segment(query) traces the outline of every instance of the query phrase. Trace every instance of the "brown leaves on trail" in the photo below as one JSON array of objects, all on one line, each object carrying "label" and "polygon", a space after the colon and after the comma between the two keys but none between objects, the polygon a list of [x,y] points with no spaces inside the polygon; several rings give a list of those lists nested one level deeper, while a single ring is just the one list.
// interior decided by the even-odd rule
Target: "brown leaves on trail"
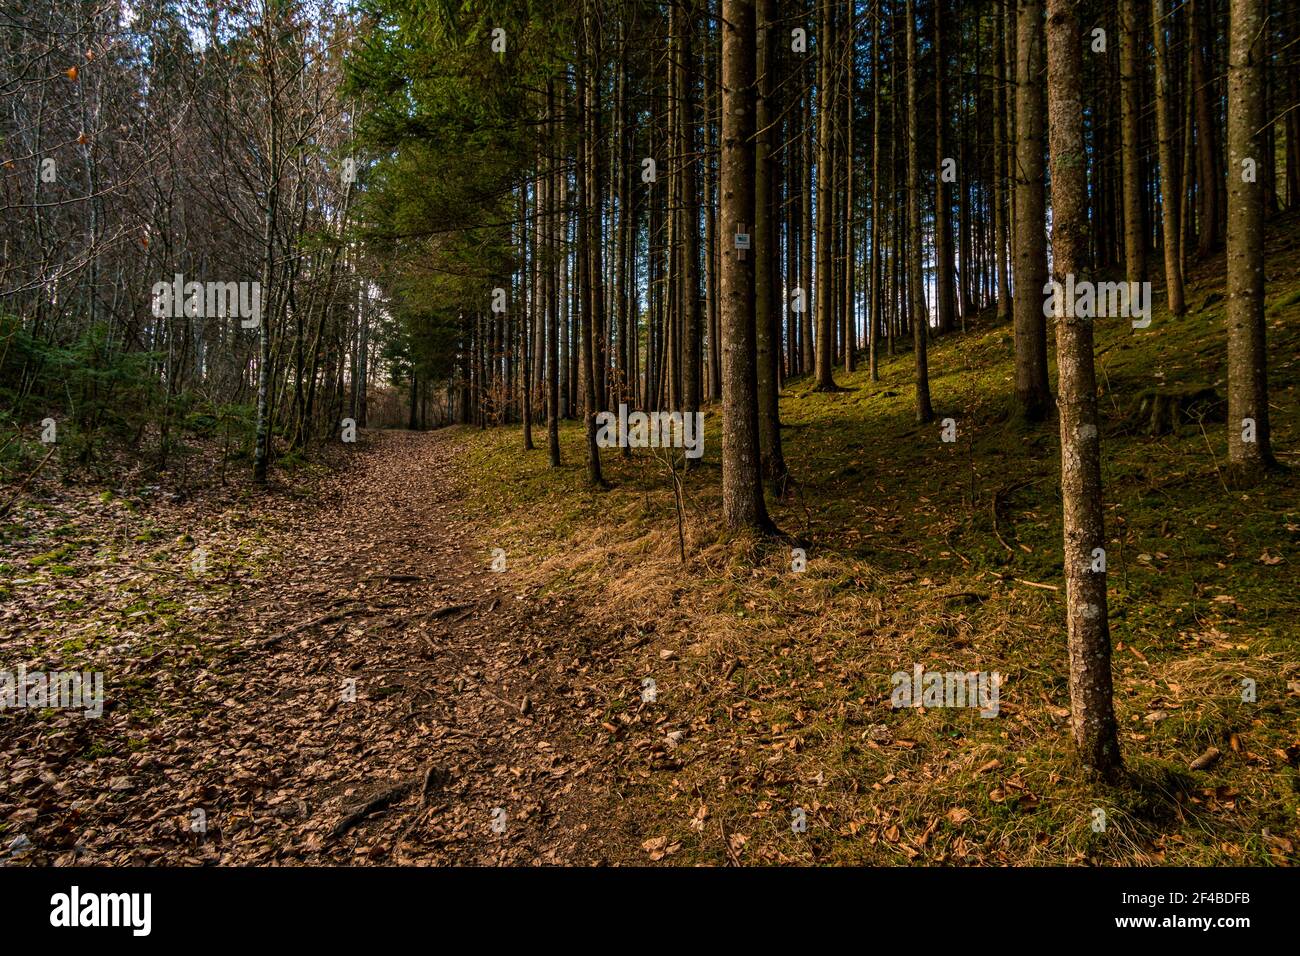
[{"label": "brown leaves on trail", "polygon": [[[1067,736],[1056,691],[1007,700],[996,722],[949,710],[891,708],[887,678],[899,655],[967,667],[971,651],[946,626],[975,607],[934,586],[889,592],[895,615],[864,600],[839,628],[781,595],[792,629],[763,627],[755,619],[774,613],[746,568],[723,623],[678,580],[636,595],[637,609],[591,600],[591,579],[489,573],[485,555],[502,546],[513,570],[529,568],[529,549],[469,522],[456,480],[454,435],[388,435],[356,449],[353,467],[288,493],[174,502],[164,493],[105,498],[75,487],[14,515],[33,531],[6,559],[16,568],[0,611],[3,660],[103,667],[108,701],[97,721],[63,711],[0,715],[1,864],[532,864],[993,863],[1086,861],[1069,841],[1093,840],[1086,815],[1065,815],[1082,791],[1061,764],[1042,774],[1021,749],[1041,733]],[[1130,686],[1150,687],[1124,714],[1125,724],[1167,742],[1167,758],[1184,766],[1187,744],[1170,731],[1207,698],[1206,687],[1235,689],[1240,673],[1163,670],[1157,682],[1145,660],[1122,653]],[[1258,775],[1300,765],[1300,742],[1285,750],[1245,725],[1222,740],[1230,766]],[[1180,819],[1240,820],[1256,795],[1208,778],[1178,808]],[[1266,839],[1222,841],[1232,859],[1288,857],[1296,836],[1278,824]],[[1183,853],[1172,839],[1139,841],[1141,863]],[[815,606],[861,597],[863,576]],[[1026,590],[1006,587],[978,606],[1023,599]],[[191,561],[198,547],[207,551],[206,571],[195,573]],[[1230,640],[1199,630],[1188,641]]]},{"label": "brown leaves on trail", "polygon": [[[47,649],[38,662],[51,667],[69,653],[106,671],[106,714],[96,721],[62,711],[0,715],[0,756],[9,772],[0,787],[0,814],[26,863],[534,863],[600,860],[600,844],[589,832],[603,810],[593,805],[594,755],[583,758],[573,739],[592,694],[570,667],[589,668],[588,637],[562,622],[507,593],[509,575],[487,574],[447,479],[453,449],[435,436],[402,435],[302,496],[269,495],[256,503],[193,500],[181,509],[150,501],[126,508],[115,497],[75,492],[62,509],[22,514],[23,521],[74,524],[86,544],[54,559],[77,572],[60,576],[41,563],[19,578],[0,612],[0,634],[23,634],[23,648]],[[190,556],[199,542],[208,552],[206,572],[193,573]],[[0,636],[7,661],[19,645]]]}]

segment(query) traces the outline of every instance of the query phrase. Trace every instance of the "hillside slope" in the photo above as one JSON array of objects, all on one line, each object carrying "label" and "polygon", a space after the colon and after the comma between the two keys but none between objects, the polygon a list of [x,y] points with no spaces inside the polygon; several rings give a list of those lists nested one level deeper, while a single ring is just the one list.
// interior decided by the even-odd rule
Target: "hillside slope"
[{"label": "hillside slope", "polygon": [[[1024,429],[1010,415],[1012,329],[985,314],[963,333],[933,341],[929,365],[937,423],[919,428],[912,417],[911,355],[882,356],[879,382],[838,372],[842,394],[816,394],[807,379],[788,382],[782,397],[783,439],[796,488],[771,508],[778,525],[807,548],[807,570],[793,572],[791,544],[733,539],[719,533],[719,407],[707,408],[703,466],[684,476],[681,561],[671,470],[652,450],[602,453],[609,492],[585,488],[579,426],[564,424],[562,469],[549,472],[544,449],[522,453],[518,428],[471,432],[461,483],[488,527],[481,548],[506,550],[514,586],[573,608],[602,632],[619,665],[590,675],[596,733],[610,749],[618,844],[646,846],[630,860],[820,862],[1262,864],[1294,862],[1300,839],[1300,683],[1296,596],[1300,508],[1295,471],[1272,476],[1257,488],[1230,490],[1225,480],[1226,427],[1210,402],[1207,419],[1153,436],[1143,396],[1225,388],[1222,260],[1191,273],[1188,316],[1171,320],[1159,295],[1150,329],[1102,321],[1097,331],[1116,695],[1129,782],[1116,790],[1090,784],[1074,761],[1069,733],[1057,444],[1054,425]],[[1274,444],[1282,463],[1297,464],[1300,303],[1292,230],[1271,239],[1268,320]],[[891,708],[891,674],[929,669],[1000,673],[1000,714],[987,720],[971,709]],[[1211,746],[1223,755],[1205,771],[1188,765]],[[956,421],[957,441],[940,440],[945,417]],[[1242,701],[1246,680],[1254,682],[1256,701]]]}]

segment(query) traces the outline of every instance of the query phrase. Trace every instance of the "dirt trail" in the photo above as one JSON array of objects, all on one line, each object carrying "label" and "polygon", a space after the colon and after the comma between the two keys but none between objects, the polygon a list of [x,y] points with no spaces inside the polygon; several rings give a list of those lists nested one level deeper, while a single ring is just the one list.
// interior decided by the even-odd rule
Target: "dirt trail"
[{"label": "dirt trail", "polygon": [[[491,557],[460,513],[453,478],[455,435],[385,432],[366,437],[354,466],[327,481],[311,501],[283,505],[289,516],[273,532],[289,543],[288,559],[258,587],[246,586],[212,615],[223,639],[198,658],[162,654],[145,680],[171,704],[130,757],[84,758],[85,733],[137,734],[122,717],[90,730],[65,717],[67,732],[50,736],[39,728],[25,751],[58,781],[45,787],[31,772],[24,778],[44,792],[37,819],[28,821],[38,851],[32,862],[139,863],[392,863],[469,864],[594,863],[605,859],[590,825],[606,805],[591,733],[578,730],[592,719],[576,675],[589,645],[561,608],[541,606],[511,590],[511,575],[491,572]],[[206,834],[192,832],[197,819],[206,820]]]}]

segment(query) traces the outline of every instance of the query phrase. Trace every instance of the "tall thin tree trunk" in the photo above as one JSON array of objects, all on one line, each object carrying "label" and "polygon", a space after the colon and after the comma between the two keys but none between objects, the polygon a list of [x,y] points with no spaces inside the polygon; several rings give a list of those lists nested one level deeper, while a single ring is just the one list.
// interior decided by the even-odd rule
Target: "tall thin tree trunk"
[{"label": "tall thin tree trunk", "polygon": [[548,131],[547,165],[543,200],[546,216],[543,227],[548,237],[544,268],[545,282],[547,411],[548,461],[550,468],[559,468],[561,464],[558,425],[560,414],[559,347],[560,298],[564,293],[559,277],[559,258],[562,246],[561,227],[559,177],[562,173],[557,168],[555,146],[558,138],[555,111],[554,82],[547,83],[546,127]]},{"label": "tall thin tree trunk", "polygon": [[935,202],[936,309],[937,332],[948,333],[954,329],[955,286],[954,280],[953,245],[950,222],[951,201],[948,186],[944,179],[943,172],[947,156],[947,107],[943,77],[946,68],[942,24],[945,14],[942,0],[935,0],[933,49],[935,62]]},{"label": "tall thin tree trunk", "polygon": [[879,381],[878,360],[878,340],[881,328],[880,310],[883,302],[880,292],[881,276],[879,238],[882,216],[879,200],[880,150],[880,72],[884,65],[880,53],[881,19],[882,15],[880,0],[873,2],[873,25],[871,63],[872,89],[872,157],[871,182],[870,295],[868,326],[869,372],[871,382]]},{"label": "tall thin tree trunk", "polygon": [[756,107],[755,176],[753,250],[755,281],[755,315],[759,434],[762,474],[773,481],[778,495],[783,493],[787,475],[781,440],[779,411],[780,307],[776,278],[780,258],[779,239],[773,209],[779,176],[772,149],[773,130],[778,112],[774,100],[776,88],[776,50],[775,0],[758,0],[756,64],[758,82]]},{"label": "tall thin tree trunk", "polygon": [[856,30],[852,5],[845,23],[845,41],[848,53],[845,59],[845,125],[844,170],[845,211],[844,230],[844,313],[842,325],[843,330],[844,366],[846,373],[855,372],[856,318],[854,279],[855,247],[854,240],[855,196],[854,161],[854,141]]},{"label": "tall thin tree trunk", "polygon": [[803,310],[800,317],[800,331],[801,367],[804,374],[812,374],[815,368],[813,324],[814,297],[813,270],[813,245],[814,223],[812,215],[813,139],[814,134],[811,87],[804,92],[803,124],[800,137],[801,160],[801,213],[800,285],[803,291]]},{"label": "tall thin tree trunk", "polygon": [[1145,239],[1142,200],[1140,119],[1140,79],[1138,63],[1138,48],[1140,41],[1140,18],[1138,14],[1138,0],[1120,0],[1121,136],[1121,152],[1123,187],[1124,238],[1126,277],[1131,283],[1145,280]]},{"label": "tall thin tree trunk", "polygon": [[816,254],[817,260],[816,293],[817,323],[815,349],[817,390],[832,390],[836,388],[833,375],[835,349],[833,260],[832,253],[832,232],[834,200],[834,168],[831,155],[831,141],[834,130],[834,32],[830,0],[819,0],[817,123],[817,165]]},{"label": "tall thin tree trunk", "polygon": [[1228,389],[1228,443],[1230,464],[1238,479],[1247,483],[1274,464],[1269,423],[1266,336],[1264,305],[1264,188],[1258,169],[1263,165],[1264,89],[1265,70],[1264,0],[1230,0],[1227,130],[1228,158],[1227,271]]},{"label": "tall thin tree trunk", "polygon": [[1172,315],[1182,315],[1185,310],[1183,284],[1179,254],[1179,215],[1180,193],[1173,139],[1173,119],[1170,113],[1169,72],[1164,0],[1152,0],[1152,17],[1155,53],[1156,111],[1161,190],[1163,255],[1165,264],[1167,301]]},{"label": "tall thin tree trunk", "polygon": [[[692,36],[695,26],[695,0],[686,0],[678,67],[678,87],[680,102],[682,138],[682,208],[681,212],[683,269],[680,301],[683,329],[683,411],[687,414],[697,413],[701,404],[701,325],[699,283],[699,215],[696,168],[698,160],[695,147],[694,68]],[[687,468],[694,466],[698,460],[687,458]]]},{"label": "tall thin tree trunk", "polygon": [[581,131],[578,154],[582,159],[577,164],[578,194],[586,208],[580,209],[577,217],[578,235],[578,281],[581,302],[579,312],[579,347],[581,351],[583,399],[582,411],[587,448],[587,475],[589,483],[596,486],[603,485],[596,421],[599,410],[597,352],[598,280],[594,274],[594,263],[599,260],[591,247],[599,240],[593,225],[598,209],[592,202],[594,192],[592,179],[596,174],[590,163],[595,132],[590,112],[595,103],[591,88],[595,81],[593,44],[590,35],[592,20],[586,20],[582,34],[583,48],[577,71],[577,103],[582,104]]},{"label": "tall thin tree trunk", "polygon": [[[1114,715],[1104,547],[1105,542],[1092,318],[1074,316],[1073,303],[1057,297],[1056,330],[1060,398],[1061,474],[1072,729],[1083,765],[1105,777],[1114,778],[1122,767]],[[1082,42],[1074,0],[1050,0],[1047,30],[1051,171],[1053,190],[1053,264],[1058,284],[1088,272],[1089,236],[1086,151],[1083,137]]]},{"label": "tall thin tree trunk", "polygon": [[998,290],[997,315],[999,321],[1009,320],[1011,313],[1011,295],[1007,263],[1009,203],[1008,193],[1008,127],[1006,81],[1005,33],[1008,19],[1007,10],[1011,0],[999,0],[997,22],[997,49],[994,54],[996,66],[996,86],[994,96],[995,141],[994,146],[995,203],[994,218],[996,273]]},{"label": "tall thin tree trunk", "polygon": [[755,341],[755,258],[751,250],[736,249],[733,236],[750,228],[754,221],[755,54],[757,41],[754,0],[722,0],[722,75],[721,192],[723,369],[722,488],[724,520],[732,529],[772,530],[763,495],[758,428]]},{"label": "tall thin tree trunk", "polygon": [[1198,165],[1198,185],[1200,197],[1200,210],[1198,220],[1198,254],[1205,257],[1219,247],[1220,212],[1216,154],[1216,129],[1211,98],[1214,94],[1211,77],[1205,65],[1201,33],[1203,0],[1189,0],[1188,18],[1193,77],[1193,92],[1196,103],[1196,130]]},{"label": "tall thin tree trunk", "polygon": [[907,77],[908,121],[907,127],[908,207],[910,242],[908,269],[916,371],[916,419],[923,425],[934,418],[929,391],[927,346],[928,320],[926,301],[923,291],[923,269],[922,230],[920,206],[921,179],[917,139],[919,120],[917,68],[917,34],[914,0],[907,0]]},{"label": "tall thin tree trunk", "polygon": [[1047,275],[1044,168],[1043,163],[1043,88],[1039,77],[1042,60],[1042,0],[1019,0],[1017,13],[1016,76],[1017,108],[1016,165],[1014,334],[1015,338],[1016,394],[1019,413],[1025,422],[1043,421],[1050,409],[1045,318],[1042,309],[1042,294]]}]

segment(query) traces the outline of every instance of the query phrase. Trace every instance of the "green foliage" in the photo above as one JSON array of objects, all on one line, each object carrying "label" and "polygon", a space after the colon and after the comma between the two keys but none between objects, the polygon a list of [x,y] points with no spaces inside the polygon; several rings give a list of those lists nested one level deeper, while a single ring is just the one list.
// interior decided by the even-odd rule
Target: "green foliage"
[{"label": "green foliage", "polygon": [[129,350],[110,338],[107,325],[94,325],[69,343],[50,342],[32,335],[14,316],[1,315],[0,320],[0,474],[10,478],[27,472],[49,451],[39,440],[44,418],[55,419],[59,457],[66,464],[90,466],[104,457],[110,446],[139,448],[147,432],[156,433],[159,462],[175,452],[187,453],[183,438],[220,439],[233,455],[245,453],[253,439],[254,408],[244,404],[213,404],[195,391],[183,390],[169,395],[157,371],[165,356],[153,352]]},{"label": "green foliage", "polygon": [[[509,277],[517,272],[522,249],[516,233],[518,189],[527,185],[538,144],[532,118],[540,113],[546,81],[559,76],[572,49],[573,13],[567,8],[548,4],[512,2],[466,5],[420,0],[374,0],[365,9],[378,23],[348,60],[346,91],[366,106],[359,111],[357,135],[362,148],[381,158],[368,169],[359,220],[368,224],[362,236],[388,269],[378,280],[392,309],[392,322],[383,330],[393,383],[408,384],[413,373],[426,381],[451,377],[463,325],[488,307],[493,287],[510,287]],[[492,30],[506,30],[507,56],[492,54]]]},{"label": "green foliage", "polygon": [[[160,386],[153,367],[159,358],[153,353],[127,351],[111,340],[104,324],[93,325],[68,344],[51,343],[34,337],[14,316],[0,316],[0,406],[6,410],[0,428],[11,436],[31,436],[39,433],[39,423],[47,417],[55,419],[64,459],[90,463],[105,440],[136,441],[154,418],[160,399]],[[18,449],[6,464],[32,457],[32,440],[19,438],[12,443]]]}]

